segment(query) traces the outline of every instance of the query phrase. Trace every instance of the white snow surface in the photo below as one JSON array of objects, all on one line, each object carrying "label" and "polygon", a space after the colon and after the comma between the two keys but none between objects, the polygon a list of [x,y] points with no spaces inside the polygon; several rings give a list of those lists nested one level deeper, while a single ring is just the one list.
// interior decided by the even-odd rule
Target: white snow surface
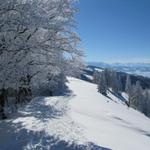
[{"label": "white snow surface", "polygon": [[105,71],[103,70],[105,69],[96,68],[94,69],[99,72]]},{"label": "white snow surface", "polygon": [[82,74],[88,78],[88,79],[93,80],[93,76],[85,74]]},{"label": "white snow surface", "polygon": [[144,115],[137,111],[127,107],[124,102],[114,96],[113,94],[109,93],[107,98],[104,96],[97,92],[97,86],[94,84],[74,78],[69,77],[67,85],[72,92],[68,95],[64,96],[50,97],[41,97],[33,99],[24,109],[20,109],[19,112],[14,115],[9,119],[4,121],[0,121],[0,150],[69,150],[138,150],[150,150],[150,119],[144,116]]},{"label": "white snow surface", "polygon": [[150,119],[146,117],[141,113],[131,108],[129,108],[125,105],[120,100],[113,96],[114,95],[109,94],[110,99],[104,96],[97,92],[97,87],[95,84],[87,83],[87,82],[72,78],[70,78],[70,82],[68,85],[75,95],[73,99],[70,101],[72,110],[71,112],[72,118],[82,126],[85,130],[85,134],[89,141],[93,142],[100,146],[107,147],[114,150],[150,150]]}]

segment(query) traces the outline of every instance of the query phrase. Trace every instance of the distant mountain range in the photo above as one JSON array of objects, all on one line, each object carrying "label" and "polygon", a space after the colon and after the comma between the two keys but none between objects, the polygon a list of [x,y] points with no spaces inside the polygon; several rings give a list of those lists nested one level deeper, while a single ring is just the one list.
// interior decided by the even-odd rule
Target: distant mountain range
[{"label": "distant mountain range", "polygon": [[150,77],[150,63],[112,63],[96,62],[89,62],[86,64],[93,66],[104,68],[111,68],[117,71],[125,72],[130,74],[141,75],[141,76]]}]

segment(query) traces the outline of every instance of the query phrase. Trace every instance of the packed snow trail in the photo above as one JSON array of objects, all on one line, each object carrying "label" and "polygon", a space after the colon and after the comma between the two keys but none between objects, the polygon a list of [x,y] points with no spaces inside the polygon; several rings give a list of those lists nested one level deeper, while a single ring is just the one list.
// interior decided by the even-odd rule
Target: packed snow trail
[{"label": "packed snow trail", "polygon": [[84,136],[83,130],[78,124],[74,122],[70,116],[70,110],[68,103],[75,96],[71,95],[70,96],[44,97],[36,98],[22,110],[21,110],[14,116],[9,120],[4,121],[0,121],[0,150],[86,150],[84,149],[91,150],[108,150],[88,141]]},{"label": "packed snow trail", "polygon": [[68,78],[68,86],[71,91],[69,95],[64,96],[52,97],[42,97],[36,98],[29,103],[22,111],[22,109],[15,115],[11,119],[3,121],[0,121],[0,150],[111,150],[109,149],[118,150],[150,150],[150,119],[146,117],[142,114],[130,108],[130,109],[119,99],[110,93],[109,93],[108,97],[104,97],[104,96],[97,92],[97,86],[93,84],[77,79],[73,78]]},{"label": "packed snow trail", "polygon": [[84,134],[88,140],[93,142],[104,147],[108,147],[114,150],[150,150],[150,119],[145,116],[141,113],[137,111],[127,107],[120,99],[109,93],[108,97],[106,97],[97,92],[97,86],[94,84],[79,80],[77,79],[71,78],[69,79],[70,83],[68,85],[73,92],[75,96],[70,102],[71,108],[71,115],[74,120],[79,123],[79,125],[83,127],[85,131]]}]

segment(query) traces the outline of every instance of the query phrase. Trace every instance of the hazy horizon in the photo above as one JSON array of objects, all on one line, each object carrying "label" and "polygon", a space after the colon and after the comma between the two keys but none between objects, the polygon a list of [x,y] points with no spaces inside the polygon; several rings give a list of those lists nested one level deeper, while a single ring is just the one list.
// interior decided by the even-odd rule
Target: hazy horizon
[{"label": "hazy horizon", "polygon": [[99,63],[112,64],[118,64],[116,63],[123,64],[150,64],[150,61],[110,61],[112,62],[106,61],[100,61],[102,60],[98,61],[94,61],[90,60],[92,61],[85,61],[88,63],[93,63],[91,62],[95,63]]}]

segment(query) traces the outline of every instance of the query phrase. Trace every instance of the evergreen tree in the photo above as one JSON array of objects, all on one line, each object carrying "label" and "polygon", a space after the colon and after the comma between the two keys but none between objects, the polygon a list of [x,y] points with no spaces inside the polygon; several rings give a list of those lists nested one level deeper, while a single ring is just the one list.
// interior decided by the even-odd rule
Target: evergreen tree
[{"label": "evergreen tree", "polygon": [[143,91],[139,81],[137,81],[135,86],[133,86],[133,93],[131,94],[130,101],[130,105],[134,108],[140,110],[141,110],[143,97],[142,93]]},{"label": "evergreen tree", "polygon": [[117,73],[114,71],[112,71],[111,76],[111,87],[113,92],[115,93],[119,93],[120,83],[119,78],[118,80]]},{"label": "evergreen tree", "polygon": [[126,83],[125,88],[125,92],[129,94],[131,91],[132,86],[131,83],[130,75],[127,75]]},{"label": "evergreen tree", "polygon": [[150,117],[150,91],[147,89],[146,89],[143,94],[144,96],[143,110],[142,112],[147,116]]},{"label": "evergreen tree", "polygon": [[99,72],[96,70],[94,70],[93,77],[93,82],[97,84],[99,84],[100,76],[100,72]]},{"label": "evergreen tree", "polygon": [[104,70],[104,76],[105,74],[106,83],[107,87],[110,87],[111,77],[111,70],[107,68],[105,69]]},{"label": "evergreen tree", "polygon": [[126,80],[125,91],[128,95],[128,98],[129,102],[128,103],[130,104],[128,104],[130,107],[131,95],[132,91],[132,87],[131,82],[130,75],[128,75]]},{"label": "evergreen tree", "polygon": [[150,117],[150,90],[147,90],[147,94],[146,98],[147,102],[147,116]]},{"label": "evergreen tree", "polygon": [[106,95],[107,95],[107,91],[108,87],[107,88],[106,80],[104,72],[101,72],[98,86],[98,90],[101,94]]},{"label": "evergreen tree", "polygon": [[148,103],[149,95],[148,90],[144,90],[143,95],[143,100],[142,111],[147,117],[148,113]]}]

